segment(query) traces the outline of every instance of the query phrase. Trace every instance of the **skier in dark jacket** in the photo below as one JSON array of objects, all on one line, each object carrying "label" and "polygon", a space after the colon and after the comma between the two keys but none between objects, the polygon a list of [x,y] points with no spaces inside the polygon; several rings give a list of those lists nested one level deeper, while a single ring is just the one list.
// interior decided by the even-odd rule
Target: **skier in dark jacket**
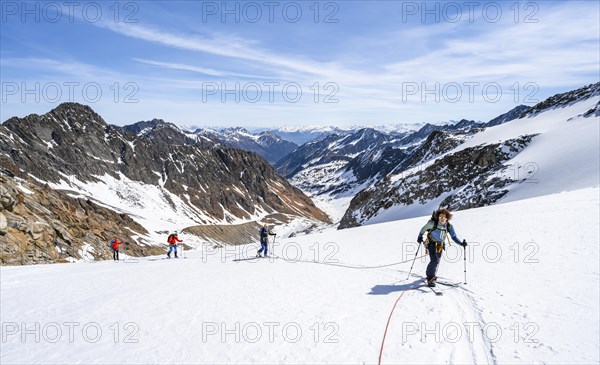
[{"label": "skier in dark jacket", "polygon": [[[468,246],[466,240],[460,240],[457,236],[453,227],[449,222],[452,217],[451,212],[444,208],[436,210],[433,214],[432,217],[420,231],[417,241],[419,244],[423,243],[428,251],[430,258],[430,262],[427,267],[426,272],[427,282],[428,286],[434,287],[437,279],[436,273],[441,258],[442,252],[445,248],[445,242],[448,232],[455,243],[464,247]],[[424,242],[423,238],[424,233],[428,233]]]},{"label": "skier in dark jacket", "polygon": [[[264,224],[259,233],[260,237],[261,248],[257,251],[257,257],[267,257],[268,251],[268,237],[269,235],[276,236],[276,233],[274,233],[270,232],[267,224]],[[261,256],[261,254],[264,250],[264,256]]]}]

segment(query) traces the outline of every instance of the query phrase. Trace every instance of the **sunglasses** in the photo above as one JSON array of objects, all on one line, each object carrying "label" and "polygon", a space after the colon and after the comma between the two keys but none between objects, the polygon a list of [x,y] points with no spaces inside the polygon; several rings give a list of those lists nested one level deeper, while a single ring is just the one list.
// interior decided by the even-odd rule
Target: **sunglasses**
[{"label": "sunglasses", "polygon": [[447,220],[446,216],[442,215],[440,217],[439,215],[439,220]]}]

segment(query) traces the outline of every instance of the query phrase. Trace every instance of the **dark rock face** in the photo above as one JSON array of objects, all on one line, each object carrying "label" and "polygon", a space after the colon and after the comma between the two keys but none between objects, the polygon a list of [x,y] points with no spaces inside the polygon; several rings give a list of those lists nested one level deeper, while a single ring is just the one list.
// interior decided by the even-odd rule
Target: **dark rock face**
[{"label": "dark rock face", "polygon": [[475,146],[444,156],[425,168],[411,171],[401,175],[399,179],[392,181],[389,176],[369,188],[362,191],[354,197],[338,228],[340,229],[358,226],[386,209],[398,205],[424,204],[445,194],[455,191],[443,200],[442,205],[453,210],[464,209],[492,204],[504,196],[508,191],[501,188],[509,183],[514,182],[508,178],[503,179],[492,176],[505,168],[504,163],[512,158],[530,143],[535,135],[529,135],[496,144]]},{"label": "dark rock face", "polygon": [[366,151],[350,161],[343,170],[347,171],[351,171],[357,180],[360,183],[379,176],[385,176],[397,166],[399,162],[404,161],[409,154],[408,154],[406,149],[397,148],[392,146],[372,149]]},{"label": "dark rock face", "polygon": [[[43,115],[30,115],[24,118],[11,118],[0,126],[0,168],[22,178],[32,178],[38,181],[54,183],[67,182],[74,179],[86,183],[111,180],[120,181],[123,176],[135,182],[156,186],[164,191],[165,200],[169,200],[169,193],[179,197],[188,208],[189,218],[201,225],[249,218],[262,213],[283,213],[328,222],[328,217],[314,205],[310,199],[280,176],[275,171],[264,159],[254,153],[231,148],[222,148],[212,141],[182,131],[174,125],[162,122],[153,122],[149,125],[139,126],[129,131],[125,128],[110,126],[88,106],[72,103],[66,103]],[[90,197],[101,202],[103,197]],[[143,200],[143,196],[134,198]]]},{"label": "dark rock face", "polygon": [[434,130],[427,138],[424,142],[423,142],[395,166],[391,173],[400,173],[408,169],[417,167],[421,164],[427,161],[437,157],[448,151],[453,149],[464,142],[466,138],[481,131],[481,128],[473,128],[466,131],[450,132],[438,130]]}]

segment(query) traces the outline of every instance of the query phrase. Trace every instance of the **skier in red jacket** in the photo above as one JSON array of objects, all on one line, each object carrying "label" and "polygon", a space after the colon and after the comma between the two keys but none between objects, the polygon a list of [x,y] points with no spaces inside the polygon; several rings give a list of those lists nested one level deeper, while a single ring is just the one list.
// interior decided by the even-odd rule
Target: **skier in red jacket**
[{"label": "skier in red jacket", "polygon": [[167,254],[167,258],[171,259],[171,252],[174,251],[174,257],[178,259],[177,250],[177,243],[180,242],[184,242],[178,238],[177,232],[175,232],[170,235],[169,236],[167,241],[169,245],[169,250]]},{"label": "skier in red jacket", "polygon": [[118,261],[119,261],[119,245],[124,244],[117,238],[119,237],[114,237],[114,238],[110,243],[110,245],[113,251],[113,260]]}]

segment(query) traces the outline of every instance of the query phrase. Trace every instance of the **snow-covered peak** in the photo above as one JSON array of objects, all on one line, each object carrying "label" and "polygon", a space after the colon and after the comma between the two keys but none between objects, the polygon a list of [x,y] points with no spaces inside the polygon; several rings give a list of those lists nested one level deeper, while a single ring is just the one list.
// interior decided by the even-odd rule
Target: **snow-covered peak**
[{"label": "snow-covered peak", "polygon": [[427,154],[398,170],[359,193],[351,203],[342,221],[343,227],[365,224],[371,224],[423,215],[435,208],[442,206],[455,210],[519,200],[550,194],[598,186],[600,178],[598,174],[599,156],[600,115],[593,111],[598,109],[597,90],[588,87],[576,91],[557,95],[540,104],[536,112],[528,112],[521,117],[495,126],[476,130],[459,144],[451,143],[446,150],[433,156]]}]

